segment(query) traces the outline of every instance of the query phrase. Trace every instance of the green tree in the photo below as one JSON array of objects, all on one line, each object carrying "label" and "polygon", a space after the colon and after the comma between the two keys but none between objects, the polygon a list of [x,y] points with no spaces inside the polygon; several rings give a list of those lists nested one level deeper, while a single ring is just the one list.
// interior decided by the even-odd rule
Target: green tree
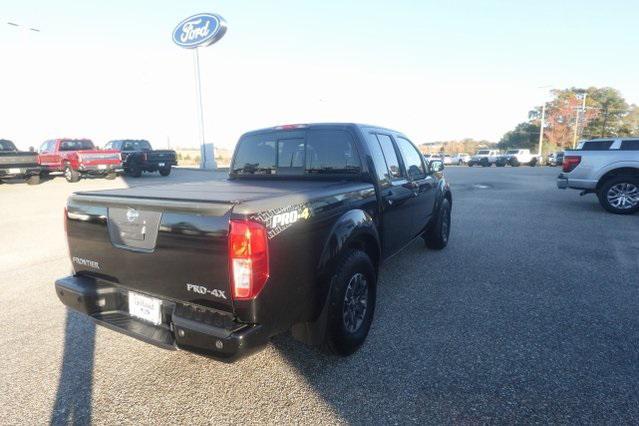
[{"label": "green tree", "polygon": [[531,151],[536,152],[539,138],[539,124],[529,121],[520,123],[512,130],[506,133],[501,139],[498,144],[499,149],[504,150],[510,148],[530,149]]},{"label": "green tree", "polygon": [[623,117],[622,122],[622,126],[620,132],[620,136],[639,136],[639,106],[635,105],[631,105],[628,113]]},{"label": "green tree", "polygon": [[629,113],[629,106],[618,90],[609,87],[599,88],[591,87],[587,89],[587,108],[595,108],[598,113],[588,124],[584,130],[583,134],[584,138],[605,137],[621,135],[623,134],[624,117]]}]

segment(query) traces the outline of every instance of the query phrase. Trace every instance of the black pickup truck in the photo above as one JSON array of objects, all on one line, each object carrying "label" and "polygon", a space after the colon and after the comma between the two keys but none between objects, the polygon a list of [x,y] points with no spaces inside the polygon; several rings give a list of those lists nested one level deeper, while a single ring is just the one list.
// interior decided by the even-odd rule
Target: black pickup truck
[{"label": "black pickup truck", "polygon": [[172,150],[153,150],[151,144],[145,140],[114,140],[109,142],[105,145],[105,149],[113,149],[121,151],[122,155],[123,166],[126,174],[135,177],[140,177],[143,172],[159,172],[161,176],[166,176],[170,175],[172,166],[177,165],[177,159],[176,152]]},{"label": "black pickup truck", "polygon": [[442,172],[444,167],[440,159],[427,163],[412,143],[401,133],[383,128],[353,124],[316,124],[282,126],[245,133],[237,143],[228,180],[187,183],[76,193],[69,198],[64,215],[74,275],[56,280],[56,293],[65,305],[90,316],[98,323],[161,347],[186,349],[229,361],[263,347],[273,335],[291,329],[293,336],[308,344],[319,345],[338,355],[350,355],[364,342],[373,318],[378,270],[381,262],[421,236],[429,248],[442,249],[447,245],[451,220],[452,194]]},{"label": "black pickup truck", "polygon": [[40,178],[42,169],[38,161],[38,154],[31,151],[19,151],[11,141],[4,139],[0,139],[0,181],[11,179],[25,179],[28,184],[34,185],[40,183]]}]

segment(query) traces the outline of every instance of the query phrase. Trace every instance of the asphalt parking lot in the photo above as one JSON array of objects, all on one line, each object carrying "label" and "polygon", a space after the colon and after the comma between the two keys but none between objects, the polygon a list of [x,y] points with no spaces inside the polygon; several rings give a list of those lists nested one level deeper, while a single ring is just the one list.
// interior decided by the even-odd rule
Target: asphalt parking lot
[{"label": "asphalt parking lot", "polygon": [[148,177],[126,180],[86,180],[70,185],[60,178],[36,186],[0,185],[2,249],[0,253],[0,399],[3,423],[87,422],[106,423],[487,423],[639,423],[639,215],[625,217],[604,213],[593,196],[579,197],[578,192],[555,189],[556,168],[465,168],[446,169],[453,191],[453,224],[450,245],[441,252],[430,251],[417,241],[385,264],[381,272],[375,321],[366,344],[352,358],[330,358],[281,334],[263,352],[229,365],[190,353],[166,351],[92,324],[89,320],[66,310],[54,294],[53,280],[70,272],[61,214],[65,199],[73,190],[221,178],[204,172],[177,170],[168,178]]}]

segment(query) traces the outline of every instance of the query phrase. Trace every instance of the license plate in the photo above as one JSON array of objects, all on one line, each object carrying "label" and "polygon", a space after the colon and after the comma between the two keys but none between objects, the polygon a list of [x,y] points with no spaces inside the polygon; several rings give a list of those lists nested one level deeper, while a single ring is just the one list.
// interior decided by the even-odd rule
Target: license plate
[{"label": "license plate", "polygon": [[107,165],[101,164],[99,166],[98,164],[98,169],[101,170],[103,170],[107,168]]},{"label": "license plate", "polygon": [[21,173],[21,169],[17,168],[9,168],[8,171],[9,174],[19,174]]},{"label": "license plate", "polygon": [[164,167],[165,165],[165,163],[164,162],[160,162],[159,164],[158,162],[159,167]]},{"label": "license plate", "polygon": [[161,322],[161,300],[132,292],[129,292],[128,298],[129,310],[131,316],[147,321],[155,325],[159,325]]}]

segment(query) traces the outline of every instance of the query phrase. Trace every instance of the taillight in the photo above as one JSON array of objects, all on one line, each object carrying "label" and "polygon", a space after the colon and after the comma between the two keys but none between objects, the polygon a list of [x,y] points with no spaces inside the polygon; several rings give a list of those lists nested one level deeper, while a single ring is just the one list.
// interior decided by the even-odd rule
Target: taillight
[{"label": "taillight", "polygon": [[564,156],[563,163],[563,172],[569,173],[573,170],[580,164],[581,160],[581,156],[571,155],[567,156]]},{"label": "taillight", "polygon": [[263,288],[269,276],[268,244],[267,229],[261,224],[256,222],[244,220],[231,220],[230,224],[228,249],[229,253],[229,264],[233,299],[242,300],[255,298]]}]

